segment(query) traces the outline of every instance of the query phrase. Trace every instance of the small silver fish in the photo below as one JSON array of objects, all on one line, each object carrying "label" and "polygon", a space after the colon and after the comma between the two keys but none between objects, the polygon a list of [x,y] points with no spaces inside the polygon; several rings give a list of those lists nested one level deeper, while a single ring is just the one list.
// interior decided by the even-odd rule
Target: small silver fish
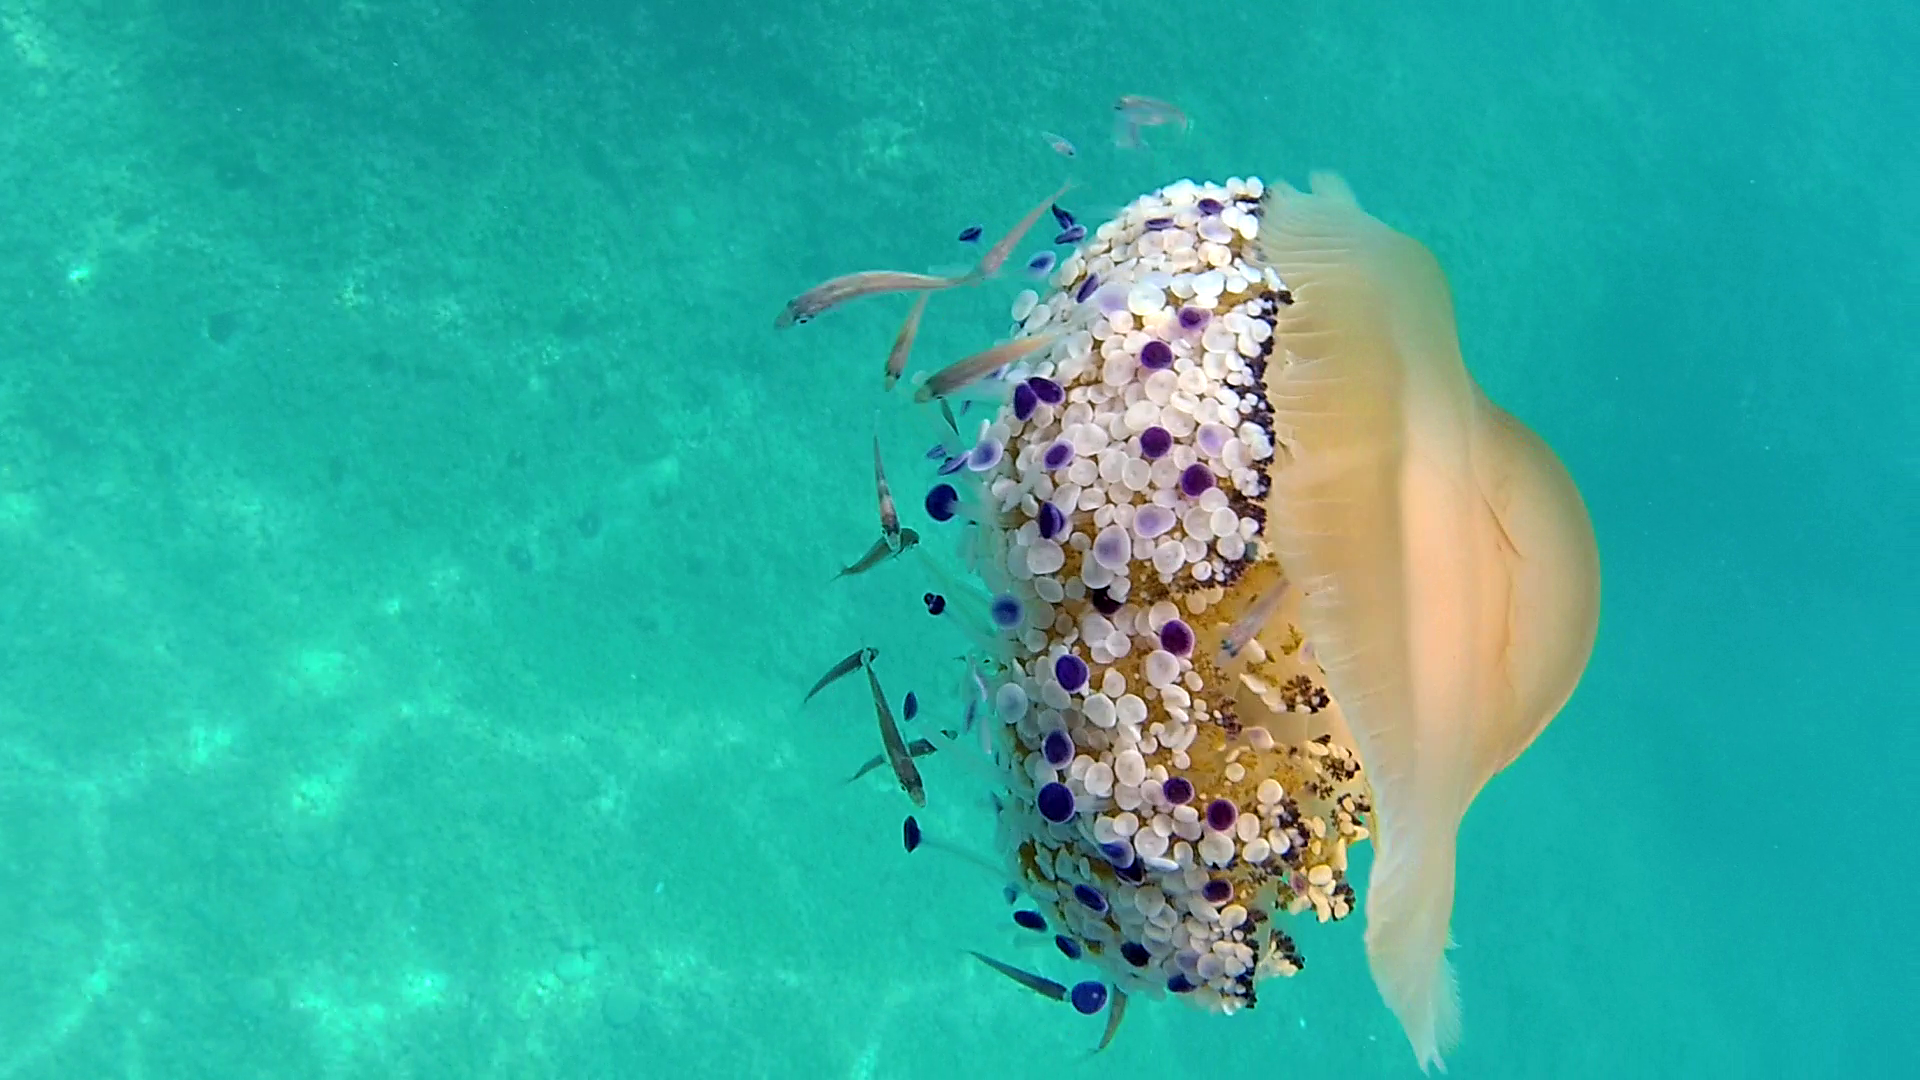
[{"label": "small silver fish", "polygon": [[985,705],[993,700],[992,695],[985,679],[973,660],[967,659],[967,674],[972,683],[976,695],[974,701],[970,703],[969,716],[972,716],[972,707],[976,702],[980,705]]},{"label": "small silver fish", "polygon": [[1221,643],[1217,662],[1222,665],[1235,658],[1260,631],[1278,608],[1289,590],[1289,584],[1285,579],[1268,588],[1231,627]]},{"label": "small silver fish", "polygon": [[870,662],[863,664],[870,686],[886,756],[902,788],[917,807],[924,808],[926,804],[923,780],[916,767],[913,757],[901,736],[884,692]]},{"label": "small silver fish", "polygon": [[1107,1024],[1103,1035],[1098,1045],[1093,1052],[1097,1054],[1107,1048],[1115,1036],[1124,1017],[1127,1005],[1127,995],[1116,985],[1110,988]]},{"label": "small silver fish", "polygon": [[1040,134],[1054,152],[1066,158],[1073,158],[1077,156],[1077,151],[1073,143],[1062,136],[1051,132],[1043,131]]},{"label": "small silver fish", "polygon": [[[916,759],[934,753],[939,747],[927,738],[918,738],[908,744],[908,751]],[[873,755],[845,782],[851,784],[886,763],[885,755]],[[954,736],[954,732],[942,731],[942,735],[951,740]]]},{"label": "small silver fish", "polygon": [[1029,337],[1013,339],[962,359],[930,376],[917,392],[915,400],[921,403],[944,397],[981,379],[1002,367],[1050,345],[1058,338],[1057,332],[1049,332]]},{"label": "small silver fish", "polygon": [[993,696],[977,667],[969,659],[968,673],[972,680],[976,696],[969,700],[966,712],[967,726],[976,730],[978,746],[982,754],[990,760],[993,756],[991,725],[983,721],[977,722],[979,709],[992,709]]},{"label": "small silver fish", "polygon": [[873,460],[877,494],[879,518],[883,536],[889,547],[897,554],[900,549],[902,537],[897,509],[885,477],[877,434],[873,437]]},{"label": "small silver fish", "polygon": [[904,553],[917,545],[919,541],[918,533],[910,527],[901,527],[897,541],[885,535],[881,536],[857,562],[844,568],[835,576],[835,580],[842,577],[860,574],[888,559]]},{"label": "small silver fish", "polygon": [[976,951],[968,950],[974,957],[983,963],[1023,986],[1056,1001],[1064,1001],[1068,992],[1064,985],[1038,975],[1001,962]]},{"label": "small silver fish", "polygon": [[803,704],[827,686],[868,663],[877,656],[877,649],[869,646],[855,651],[840,661],[816,682],[803,699]]},{"label": "small silver fish", "polygon": [[1141,128],[1166,125],[1178,125],[1184,134],[1190,128],[1189,120],[1182,110],[1167,102],[1139,95],[1123,95],[1115,102],[1114,138],[1116,146],[1127,149],[1139,149],[1144,145],[1140,138]]},{"label": "small silver fish", "polygon": [[1067,181],[1055,193],[1037,205],[984,255],[976,267],[964,280],[972,283],[990,278],[997,274],[1009,256],[1043,214],[1073,187],[1073,181]]},{"label": "small silver fish", "polygon": [[911,309],[902,325],[890,350],[886,366],[884,389],[891,390],[903,373],[917,333],[924,311],[933,291],[922,293]]},{"label": "small silver fish", "polygon": [[950,277],[895,271],[866,271],[841,276],[815,286],[791,300],[776,319],[775,328],[782,328],[805,323],[827,310],[857,298],[886,293],[911,291],[930,292],[951,288],[969,282],[970,276]]}]

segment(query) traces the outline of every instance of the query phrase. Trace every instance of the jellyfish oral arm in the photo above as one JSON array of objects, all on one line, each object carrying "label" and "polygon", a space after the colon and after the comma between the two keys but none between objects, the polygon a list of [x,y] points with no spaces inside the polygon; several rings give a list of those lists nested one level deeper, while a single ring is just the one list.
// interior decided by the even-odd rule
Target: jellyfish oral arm
[{"label": "jellyfish oral arm", "polygon": [[1377,691],[1347,702],[1348,717],[1389,708],[1410,721],[1414,752],[1406,770],[1375,767],[1374,783],[1399,790],[1382,792],[1368,907],[1367,947],[1376,982],[1405,1027],[1422,1065],[1444,1066],[1439,1055],[1457,1040],[1460,1028],[1458,993],[1446,956],[1454,888],[1456,836],[1467,808],[1486,782],[1530,744],[1569,697],[1590,652],[1598,605],[1598,562],[1585,512],[1564,469],[1539,439],[1468,386],[1476,401],[1443,413],[1467,419],[1466,428],[1409,417],[1398,492],[1407,655],[1404,682],[1389,677]]}]

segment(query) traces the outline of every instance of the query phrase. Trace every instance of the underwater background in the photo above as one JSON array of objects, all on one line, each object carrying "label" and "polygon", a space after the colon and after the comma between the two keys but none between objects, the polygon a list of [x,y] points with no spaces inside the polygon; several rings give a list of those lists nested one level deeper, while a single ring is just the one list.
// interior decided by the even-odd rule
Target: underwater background
[{"label": "underwater background", "polygon": [[[877,377],[906,302],[859,303],[800,329],[771,329],[785,299],[834,273],[964,265],[963,225],[997,232],[1068,175],[1085,221],[1173,179],[1341,171],[1370,211],[1432,246],[1452,280],[1465,354],[1486,390],[1550,441],[1581,484],[1600,537],[1606,591],[1599,643],[1578,695],[1528,754],[1483,793],[1464,827],[1454,931],[1466,1026],[1451,1070],[1470,1077],[1895,1077],[1920,1061],[1913,903],[1920,527],[1920,13],[1901,2],[1205,5],[817,0],[791,4],[498,0],[0,0],[0,1077],[945,1077],[1417,1075],[1404,1038],[1367,978],[1358,921],[1303,931],[1313,965],[1231,1019],[1141,1000],[1109,1049],[1090,1059],[1102,1025],[1026,993],[968,958],[969,947],[1066,977],[1067,966],[1011,926],[998,882],[942,851],[901,852],[902,799],[884,773],[842,783],[877,748],[865,694],[842,686],[799,708],[805,688],[840,655],[870,642],[939,723],[959,714],[958,637],[925,614],[912,564],[830,582],[872,539],[869,437],[876,423],[914,521],[938,424]],[[1003,333],[1012,280],[956,294],[927,315],[915,367],[935,366]],[[992,827],[979,780],[930,757],[927,833],[986,851]],[[1106,130],[1120,93],[1177,101],[1193,130],[1123,153]],[[1079,145],[1072,162],[1048,149],[1042,128]]]}]

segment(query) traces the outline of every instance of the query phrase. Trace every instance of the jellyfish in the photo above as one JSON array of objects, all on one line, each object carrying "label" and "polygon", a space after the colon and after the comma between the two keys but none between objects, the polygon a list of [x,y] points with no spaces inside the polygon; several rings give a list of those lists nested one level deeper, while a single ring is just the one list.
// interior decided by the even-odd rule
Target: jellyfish
[{"label": "jellyfish", "polygon": [[[1486,398],[1463,364],[1445,279],[1424,247],[1365,213],[1337,178],[1315,175],[1307,192],[1250,178],[1170,184],[1137,198],[1051,267],[1047,295],[1014,307],[1014,339],[1049,336],[998,376],[1014,389],[989,425],[999,453],[938,482],[969,487],[937,528],[981,587],[942,574],[950,619],[975,610],[983,719],[1000,858],[1029,900],[1015,921],[1054,932],[1061,962],[1094,966],[1114,1002],[1169,996],[1224,1014],[1255,1006],[1261,984],[1303,972],[1306,928],[1364,912],[1370,972],[1423,1067],[1438,1066],[1460,1031],[1448,956],[1457,828],[1480,787],[1521,753],[1570,698],[1597,630],[1598,560],[1589,517],[1568,473],[1541,439]],[[1377,851],[1363,900],[1348,877],[1350,851],[1371,840]]]}]

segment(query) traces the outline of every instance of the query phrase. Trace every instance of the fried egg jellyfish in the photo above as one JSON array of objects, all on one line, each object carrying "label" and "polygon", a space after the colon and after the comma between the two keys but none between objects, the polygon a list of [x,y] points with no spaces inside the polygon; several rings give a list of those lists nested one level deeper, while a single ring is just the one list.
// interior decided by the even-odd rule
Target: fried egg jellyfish
[{"label": "fried egg jellyfish", "polygon": [[1371,974],[1423,1067],[1438,1066],[1460,1035],[1459,1004],[1447,958],[1458,825],[1479,789],[1530,744],[1573,693],[1595,641],[1599,600],[1598,554],[1588,513],[1567,471],[1538,436],[1486,398],[1463,364],[1445,277],[1426,248],[1367,214],[1337,177],[1316,174],[1308,192],[1238,177],[1220,185],[1180,181],[1132,202],[1057,264],[1045,295],[1027,290],[1014,303],[1015,337],[1052,336],[1050,344],[975,390],[999,406],[946,482],[960,484],[964,559],[979,578],[987,743],[998,772],[998,849],[1068,953],[1096,965],[1120,995],[1172,996],[1227,1014],[1254,1004],[1260,983],[1304,968],[1293,921],[1339,921],[1363,906],[1348,878],[1349,849],[1370,839],[1377,848],[1363,902]]}]

